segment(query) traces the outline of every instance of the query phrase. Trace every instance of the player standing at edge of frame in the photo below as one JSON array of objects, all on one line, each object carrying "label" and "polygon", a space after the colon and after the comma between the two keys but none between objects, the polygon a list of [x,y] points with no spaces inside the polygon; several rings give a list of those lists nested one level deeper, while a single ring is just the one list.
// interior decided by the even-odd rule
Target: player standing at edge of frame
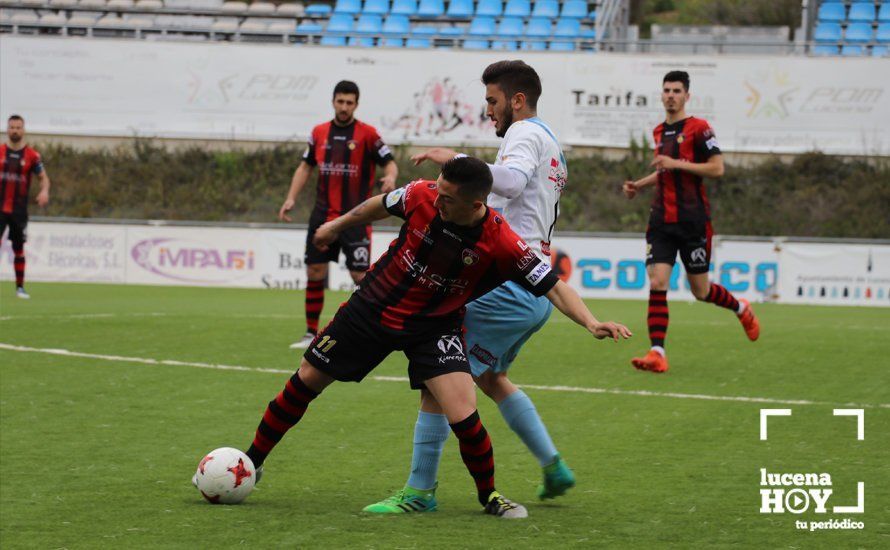
[{"label": "player standing at edge of frame", "polygon": [[672,271],[678,251],[685,268],[691,291],[695,298],[733,311],[739,318],[748,338],[753,342],[759,338],[759,323],[746,299],[737,300],[724,286],[709,282],[708,273],[710,268],[712,231],[709,203],[704,189],[703,178],[721,178],[724,172],[722,155],[713,131],[706,120],[686,115],[685,105],[689,98],[689,74],[683,71],[671,71],[663,78],[662,101],[667,118],[653,130],[655,157],[651,164],[657,171],[639,180],[623,182],[623,190],[628,199],[633,199],[639,190],[654,184],[656,188],[646,233],[647,249],[646,262],[650,288],[647,322],[651,348],[644,357],[631,359],[634,368],[655,372],[665,372],[669,368],[664,347],[669,318],[667,296]]},{"label": "player standing at edge of frame", "polygon": [[323,308],[329,264],[338,260],[341,249],[346,257],[346,265],[354,282],[359,283],[370,265],[371,239],[371,225],[356,227],[340,236],[338,241],[324,251],[317,250],[312,243],[314,232],[320,225],[341,215],[370,197],[375,177],[375,164],[383,167],[384,175],[380,180],[382,193],[394,190],[398,172],[397,165],[388,146],[384,143],[375,128],[353,118],[359,103],[359,87],[353,82],[344,80],[336,84],[333,93],[334,118],[313,128],[302,160],[295,172],[286,199],[279,210],[279,220],[291,222],[287,214],[292,208],[298,195],[305,185],[315,167],[319,169],[316,202],[310,218],[304,259],[307,272],[307,285],[305,297],[306,333],[301,339],[291,345],[291,349],[302,349],[307,347],[318,331],[319,318]]},{"label": "player standing at edge of frame", "polygon": [[[537,103],[542,91],[540,78],[534,69],[521,60],[496,62],[488,66],[482,74],[488,115],[495,124],[496,136],[504,138],[494,164],[489,166],[494,181],[488,205],[499,211],[540,260],[548,262],[551,236],[559,213],[559,199],[567,180],[567,166],[562,150],[552,131],[537,115]],[[538,498],[547,499],[562,495],[575,484],[575,477],[558,452],[541,418],[529,396],[510,381],[507,372],[525,343],[545,325],[552,311],[551,303],[513,282],[508,282],[468,304],[464,323],[468,357],[477,386],[496,403],[507,424],[519,437],[536,458],[543,470],[543,482],[538,489]],[[429,392],[423,392],[414,433],[411,470],[405,486],[394,495],[364,508],[367,513],[397,513],[434,510],[438,507],[435,495],[440,456],[449,434],[447,420]],[[414,157],[416,164],[428,160],[441,165],[458,154],[454,150],[435,148]]]},{"label": "player standing at edge of frame", "polygon": [[484,513],[507,518],[527,517],[525,508],[504,498],[495,489],[492,444],[476,410],[476,395],[462,335],[463,310],[466,303],[511,280],[536,296],[546,296],[558,309],[597,338],[628,338],[632,334],[621,324],[597,321],[575,291],[558,277],[486,202],[493,180],[488,165],[477,159],[462,156],[444,163],[438,182],[419,180],[399,190],[369,199],[345,215],[317,228],[313,243],[322,251],[345,230],[394,215],[406,220],[386,253],[374,264],[357,289],[305,352],[301,366],[266,410],[247,454],[260,472],[264,460],[288,430],[300,421],[308,406],[333,380],[359,382],[393,351],[402,350],[409,360],[408,373],[412,389],[423,389],[437,400],[457,438],[462,458],[475,483]]}]

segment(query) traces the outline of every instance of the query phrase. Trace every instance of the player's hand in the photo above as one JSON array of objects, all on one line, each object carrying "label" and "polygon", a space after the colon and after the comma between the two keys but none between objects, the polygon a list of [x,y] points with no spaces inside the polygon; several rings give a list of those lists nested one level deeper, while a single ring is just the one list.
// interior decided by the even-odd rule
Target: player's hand
[{"label": "player's hand", "polygon": [[331,243],[333,243],[338,238],[338,232],[334,230],[333,221],[327,222],[318,227],[313,237],[313,244],[321,251],[326,251]]},{"label": "player's hand", "polygon": [[670,157],[666,155],[658,155],[650,164],[650,166],[658,170],[671,170],[679,168],[679,161]]},{"label": "player's hand", "polygon": [[37,204],[41,207],[45,207],[49,201],[49,190],[43,190],[37,195],[36,200]]},{"label": "player's hand", "polygon": [[293,208],[295,200],[290,199],[285,200],[280,209],[278,215],[279,220],[282,221],[290,222],[293,220],[286,214]]},{"label": "player's hand", "polygon": [[626,180],[623,185],[623,191],[625,195],[628,199],[632,199],[636,196],[638,188],[632,180]]},{"label": "player's hand", "polygon": [[412,156],[411,159],[416,166],[427,160],[435,163],[441,166],[448,161],[454,158],[458,153],[455,151],[447,148],[435,147],[428,150],[422,153]]},{"label": "player's hand", "polygon": [[381,186],[381,193],[388,193],[395,190],[396,186],[396,178],[393,176],[384,176],[379,179]]},{"label": "player's hand", "polygon": [[631,331],[625,326],[619,323],[609,321],[595,324],[590,331],[597,339],[603,339],[609,337],[617,342],[619,338],[626,339],[631,337],[632,335]]}]

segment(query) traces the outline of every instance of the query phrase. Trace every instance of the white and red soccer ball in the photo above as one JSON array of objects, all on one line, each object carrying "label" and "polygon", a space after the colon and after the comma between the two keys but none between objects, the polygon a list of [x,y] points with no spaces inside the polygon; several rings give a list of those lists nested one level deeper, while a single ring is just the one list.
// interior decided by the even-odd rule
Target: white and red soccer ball
[{"label": "white and red soccer ball", "polygon": [[195,485],[206,500],[214,504],[237,504],[246,499],[253,490],[256,480],[256,470],[250,458],[240,450],[228,447],[222,447],[214,450],[207,454],[199,463],[195,477]]}]

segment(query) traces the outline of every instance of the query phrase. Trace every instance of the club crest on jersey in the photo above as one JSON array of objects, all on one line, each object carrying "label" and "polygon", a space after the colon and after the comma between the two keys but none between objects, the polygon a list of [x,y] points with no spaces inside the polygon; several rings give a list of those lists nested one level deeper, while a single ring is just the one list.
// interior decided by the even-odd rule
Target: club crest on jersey
[{"label": "club crest on jersey", "polygon": [[479,255],[471,249],[464,249],[462,254],[462,258],[464,265],[470,266],[476,263],[479,259]]},{"label": "club crest on jersey", "polygon": [[685,136],[682,134],[681,134],[676,138],[677,143],[682,144],[685,140]]},{"label": "club crest on jersey", "polygon": [[347,146],[350,151],[351,151],[355,150],[357,146],[357,142],[354,140],[350,140],[347,142]]}]

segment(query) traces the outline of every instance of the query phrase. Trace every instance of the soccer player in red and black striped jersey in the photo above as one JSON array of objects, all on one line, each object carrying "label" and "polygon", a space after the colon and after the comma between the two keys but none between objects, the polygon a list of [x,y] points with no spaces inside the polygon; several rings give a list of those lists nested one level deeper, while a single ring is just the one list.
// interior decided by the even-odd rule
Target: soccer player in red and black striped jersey
[{"label": "soccer player in red and black striped jersey", "polygon": [[307,285],[305,303],[307,330],[305,337],[292,345],[292,349],[306,348],[317,333],[320,314],[323,308],[329,262],[338,260],[341,249],[346,258],[346,265],[354,282],[359,283],[369,267],[371,246],[371,225],[353,227],[339,236],[339,240],[322,252],[312,243],[314,232],[321,224],[334,219],[370,198],[375,179],[375,166],[383,167],[383,175],[380,181],[382,193],[394,190],[398,171],[397,165],[389,148],[383,141],[375,128],[353,118],[359,101],[359,87],[352,81],[341,81],[335,86],[332,101],[335,112],[334,118],[313,128],[301,163],[295,171],[287,197],[279,212],[279,220],[292,221],[287,214],[316,167],[319,171],[315,206],[310,217],[304,261],[307,269]]},{"label": "soccer player in red and black striped jersey", "polygon": [[[479,159],[464,157],[447,161],[437,182],[419,180],[392,192],[369,199],[345,215],[318,228],[313,243],[323,251],[346,230],[394,215],[406,220],[386,253],[374,264],[354,294],[310,345],[298,370],[275,399],[270,402],[247,454],[258,468],[285,433],[301,419],[311,401],[335,380],[359,382],[393,351],[401,351],[407,356],[410,385],[438,402],[459,442],[460,454],[475,483],[480,503],[486,513],[506,518],[527,516],[525,508],[504,498],[495,490],[493,453],[490,439],[476,411],[476,397],[462,332],[464,305],[511,279],[536,296],[547,296],[558,309],[600,339],[610,337],[616,340],[632,336],[626,327],[617,323],[597,321],[574,290],[555,276],[547,262],[541,260],[501,217],[484,204],[493,184],[489,167]],[[414,499],[404,506],[435,508],[435,500]]]},{"label": "soccer player in red and black striped jersey", "polygon": [[631,200],[641,188],[656,185],[647,232],[647,272],[650,283],[648,325],[651,347],[646,356],[631,360],[637,369],[661,372],[668,370],[665,348],[669,317],[667,295],[671,275],[678,251],[685,268],[692,293],[697,300],[709,302],[732,311],[738,316],[749,339],[753,341],[759,337],[759,324],[747,300],[738,300],[725,288],[709,281],[712,231],[710,209],[703,182],[704,178],[721,178],[724,172],[722,155],[713,131],[707,121],[686,114],[685,105],[689,98],[689,74],[683,71],[670,71],[663,79],[662,100],[667,119],[654,130],[655,157],[651,164],[657,171],[637,181],[625,181],[623,189],[626,196]]},{"label": "soccer player in red and black striped jersey", "polygon": [[49,200],[50,181],[39,153],[24,142],[24,119],[18,115],[13,115],[8,118],[7,132],[8,142],[0,146],[0,239],[9,226],[8,238],[12,245],[17,297],[25,299],[31,298],[24,288],[25,270],[25,262],[24,245],[27,239],[28,212],[27,208],[32,175],[37,175],[40,182],[40,190],[36,198],[39,207],[45,207]]}]

